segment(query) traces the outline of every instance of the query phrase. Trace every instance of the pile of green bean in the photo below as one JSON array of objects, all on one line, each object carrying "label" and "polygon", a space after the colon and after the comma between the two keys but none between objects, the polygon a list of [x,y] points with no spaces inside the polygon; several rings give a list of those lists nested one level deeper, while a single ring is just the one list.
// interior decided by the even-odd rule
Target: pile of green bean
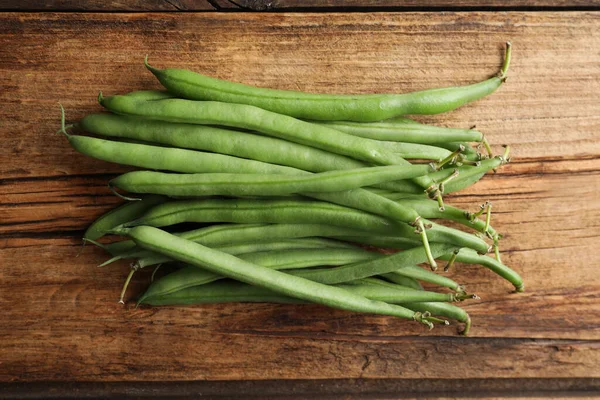
[{"label": "pile of green bean", "polygon": [[[97,219],[86,231],[83,240],[95,243],[112,255],[102,266],[124,258],[134,260],[121,294],[122,303],[134,272],[146,267],[168,265],[171,272],[153,281],[136,302],[153,306],[233,302],[314,303],[345,310],[394,316],[415,320],[433,328],[434,323],[448,324],[447,318],[464,323],[466,335],[472,322],[466,312],[452,303],[478,298],[453,280],[435,272],[438,260],[446,260],[446,271],[456,262],[482,265],[509,281],[518,292],[524,288],[521,276],[500,261],[499,234],[491,225],[491,203],[485,203],[474,213],[444,204],[444,195],[466,188],[509,161],[509,148],[496,157],[480,131],[429,126],[407,119],[403,115],[444,113],[492,93],[505,81],[511,55],[509,43],[499,75],[469,86],[441,88],[405,94],[355,95],[315,94],[258,88],[207,77],[187,70],[155,68],[145,64],[167,91],[141,91],[106,97],[99,95],[99,103],[111,113],[89,114],[73,125],[65,125],[64,109],[61,131],[77,151],[100,160],[141,168],[110,180],[109,189],[128,202]],[[121,235],[130,239],[105,244],[97,241],[105,235]],[[445,293],[423,290],[422,283],[441,287]],[[71,131],[86,132],[94,136],[74,135]],[[402,250],[389,255],[379,249]]]}]

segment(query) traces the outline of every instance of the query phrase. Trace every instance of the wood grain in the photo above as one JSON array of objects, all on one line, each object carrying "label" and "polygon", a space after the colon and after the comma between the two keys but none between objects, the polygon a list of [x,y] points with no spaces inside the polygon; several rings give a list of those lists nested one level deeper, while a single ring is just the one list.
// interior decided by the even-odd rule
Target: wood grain
[{"label": "wood grain", "polygon": [[[600,378],[600,289],[598,245],[600,205],[595,196],[600,183],[598,95],[600,91],[600,14],[594,13],[210,14],[36,14],[0,13],[0,135],[4,147],[0,155],[0,344],[0,381],[121,381],[381,378],[385,379]],[[507,237],[503,240],[504,260],[525,276],[527,293],[509,294],[509,286],[486,270],[464,265],[449,274],[482,296],[484,300],[466,305],[475,322],[472,338],[455,337],[455,326],[427,332],[414,324],[390,318],[352,314],[315,306],[231,305],[160,309],[121,307],[115,302],[128,265],[124,263],[100,270],[93,267],[106,258],[99,250],[87,246],[78,258],[81,231],[95,218],[119,202],[105,187],[108,179],[125,168],[75,155],[64,138],[54,134],[59,124],[58,100],[65,104],[70,121],[100,109],[95,100],[98,89],[106,94],[159,87],[141,63],[146,52],[155,65],[188,67],[217,77],[277,88],[346,93],[399,92],[473,82],[494,74],[502,60],[502,43],[510,38],[516,47],[509,81],[495,95],[449,114],[420,120],[451,126],[479,126],[499,150],[499,143],[512,144],[515,161],[470,189],[449,199],[450,204],[472,209],[489,198],[494,202],[493,224]],[[131,295],[147,284],[148,274],[135,277]]]},{"label": "wood grain", "polygon": [[522,8],[539,9],[591,9],[600,6],[600,1],[596,0],[444,0],[328,0],[324,1],[318,0],[115,0],[111,1],[89,0],[84,2],[77,0],[55,0],[42,2],[34,0],[0,0],[0,10],[70,11],[154,11],[167,12],[190,11],[283,11],[302,10],[306,11],[339,10],[349,11],[354,10],[372,10],[433,9],[485,9],[489,10],[502,9],[509,9],[514,10]]}]

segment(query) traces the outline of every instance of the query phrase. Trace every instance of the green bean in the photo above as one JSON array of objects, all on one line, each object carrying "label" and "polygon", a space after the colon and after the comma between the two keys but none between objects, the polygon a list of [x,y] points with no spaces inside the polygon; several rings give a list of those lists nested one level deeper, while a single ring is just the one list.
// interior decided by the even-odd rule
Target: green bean
[{"label": "green bean", "polygon": [[249,253],[273,251],[278,250],[307,249],[324,249],[326,248],[357,249],[356,246],[346,242],[316,237],[301,238],[290,240],[280,240],[265,242],[250,242],[235,244],[230,244],[223,246],[219,246],[213,247],[219,250],[233,255],[237,255]]},{"label": "green bean", "polygon": [[[458,168],[460,178],[465,179],[476,176],[497,168],[505,164],[510,160],[508,156],[510,150],[508,146],[507,146],[503,155],[494,157],[489,159],[482,160],[478,166],[470,166],[466,165]],[[434,181],[438,182],[448,177],[454,171],[447,169],[442,169],[442,170],[434,172],[428,175]]]},{"label": "green bean", "polygon": [[[269,174],[274,173],[273,165],[258,161],[242,159],[224,155],[190,150],[163,147],[144,144],[119,142],[84,136],[67,134],[65,130],[65,134],[74,149],[86,155],[105,161],[145,168],[186,173],[219,173],[231,171],[242,171],[246,173]],[[277,166],[277,173],[296,175],[298,170],[289,167]]]},{"label": "green bean", "polygon": [[[428,199],[414,199],[402,198],[396,201],[407,207],[413,208],[416,211],[423,217],[429,219],[447,219],[471,228],[479,232],[484,233],[491,237],[498,236],[497,232],[490,226],[486,228],[486,222],[478,218],[470,219],[467,212],[455,207],[446,205],[444,211],[440,211],[436,202]],[[393,195],[387,198],[392,199],[397,196]]]},{"label": "green bean", "polygon": [[121,224],[131,221],[140,217],[147,211],[155,205],[165,202],[166,198],[164,196],[154,195],[142,196],[142,201],[132,202],[128,202],[106,213],[100,217],[90,225],[84,234],[83,239],[96,240],[103,236],[111,229]]},{"label": "green bean", "polygon": [[[407,166],[387,166],[325,172],[305,175],[273,175],[242,173],[222,173],[178,174],[149,171],[135,171],[126,173],[110,181],[110,185],[133,193],[150,193],[177,196],[210,196],[214,195],[237,196],[277,196],[302,193],[324,193],[350,190],[385,182],[419,176],[423,175],[430,171],[430,167],[422,165]],[[368,192],[363,192],[363,195],[376,196]]]},{"label": "green bean", "polygon": [[350,135],[322,126],[295,119],[291,117],[278,114],[249,105],[204,101],[200,102],[196,101],[177,99],[168,99],[152,101],[139,101],[123,96],[114,96],[104,97],[100,93],[99,98],[100,104],[111,111],[120,114],[144,117],[157,120],[205,125],[219,125],[256,131],[293,142],[314,147],[337,154],[349,156],[357,159],[382,165],[407,164],[404,159],[389,151],[379,142]]},{"label": "green bean", "polygon": [[[482,265],[510,282],[515,288],[516,292],[524,292],[524,283],[520,275],[515,271],[493,258],[488,256],[481,255],[469,249],[462,248],[456,257],[456,261],[465,263]],[[449,260],[451,256],[449,254],[445,256],[440,256],[440,259]]]},{"label": "green bean", "polygon": [[[334,268],[326,268],[306,270],[298,270],[288,271],[288,273],[297,276],[324,284],[335,284],[348,282],[383,274],[395,271],[402,268],[425,262],[427,258],[423,247],[418,247],[380,258]],[[443,244],[431,243],[431,252],[435,258],[448,253],[455,251],[457,247]]]},{"label": "green bean", "polygon": [[[472,249],[462,248],[456,256],[455,261],[464,263],[481,265],[491,270],[508,281],[515,286],[515,289],[518,293],[524,291],[524,284],[522,279],[518,273],[495,259],[491,257],[479,254]],[[409,244],[401,238],[386,236],[374,236],[336,236],[337,239],[352,241],[356,243],[367,244],[383,248],[388,248],[405,249]],[[447,261],[451,259],[452,255],[448,254],[438,258]]]},{"label": "green bean", "polygon": [[433,320],[427,315],[416,313],[404,308],[377,301],[373,301],[339,288],[324,285],[277,271],[255,265],[233,256],[172,235],[159,229],[147,226],[141,226],[133,228],[124,228],[116,229],[114,233],[125,234],[134,240],[141,247],[161,253],[172,258],[246,283],[272,290],[281,294],[324,305],[349,311],[364,312],[394,316],[418,321],[431,327]]},{"label": "green bean", "polygon": [[464,288],[459,284],[451,279],[414,265],[403,268],[397,270],[383,275],[383,277],[395,283],[404,285],[404,278],[408,277],[413,279],[438,285],[444,287],[446,287],[458,292],[464,292]]},{"label": "green bean", "polygon": [[449,318],[464,323],[466,327],[459,333],[461,334],[467,336],[471,327],[471,319],[467,312],[461,308],[452,304],[441,302],[415,302],[413,303],[403,303],[401,305],[414,311],[425,312],[430,312],[432,315]]},{"label": "green bean", "polygon": [[482,133],[472,129],[456,129],[440,127],[422,124],[404,117],[399,117],[383,121],[371,122],[331,121],[322,121],[314,122],[352,135],[376,140],[439,145],[443,143],[452,142],[481,142],[483,138]]},{"label": "green bean", "polygon": [[[467,335],[471,326],[471,320],[468,314],[461,308],[449,303],[441,302],[415,302],[413,303],[400,303],[405,307],[415,311],[428,312],[432,313],[434,315],[445,317],[465,323],[465,327],[459,334]],[[398,289],[403,289],[401,284],[392,284],[376,279],[369,278],[361,280],[368,284],[382,286],[386,286]],[[466,299],[479,299],[478,295],[467,294],[462,291],[460,295],[456,297],[454,301],[460,301]],[[414,288],[417,290],[424,290],[422,288]],[[405,291],[410,287],[406,287]]]},{"label": "green bean", "polygon": [[[232,199],[222,200],[206,199],[202,200],[169,202],[155,207],[144,216],[137,220],[125,225],[129,226],[148,225],[158,227],[167,226],[185,222],[224,222],[247,223],[320,223],[349,228],[375,233],[414,238],[414,230],[408,224],[394,221],[361,211],[333,204],[323,202],[294,200],[260,200]],[[471,248],[485,254],[489,249],[489,245],[481,239],[467,233],[440,225],[431,222],[432,227],[427,232],[432,241],[454,244]]]},{"label": "green bean", "polygon": [[[252,253],[240,254],[238,258],[266,268],[277,270],[283,270],[305,268],[327,265],[336,266],[363,261],[380,257],[379,253],[365,251],[359,248],[352,249],[318,249],[310,251],[303,249],[284,251],[264,251]],[[206,284],[224,278],[222,275],[184,264],[182,268],[152,283],[143,296],[162,296],[188,287]],[[138,264],[135,268],[144,266]]]},{"label": "green bean", "polygon": [[312,120],[377,121],[401,115],[414,114],[435,114],[450,111],[494,92],[505,81],[510,59],[510,44],[507,43],[506,56],[499,76],[468,86],[443,88],[403,94],[365,95],[332,95],[316,94],[259,88],[212,78],[189,71],[178,69],[160,70],[152,67],[145,61],[147,67],[169,91],[181,97],[198,100],[215,100],[233,103],[249,104],[279,113]]},{"label": "green bean", "polygon": [[446,142],[442,143],[437,143],[436,146],[446,149],[453,152],[459,149],[465,149],[461,151],[461,156],[468,161],[472,162],[476,162],[481,161],[482,157],[480,153],[468,143],[464,142]]}]

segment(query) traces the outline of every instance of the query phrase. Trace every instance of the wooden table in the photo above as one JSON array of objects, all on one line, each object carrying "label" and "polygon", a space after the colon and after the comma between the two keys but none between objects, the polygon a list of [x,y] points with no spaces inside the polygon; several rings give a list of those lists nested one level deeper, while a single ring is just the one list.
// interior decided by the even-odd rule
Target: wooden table
[{"label": "wooden table", "polygon": [[[57,1],[41,7],[32,1],[2,1],[0,18],[0,284],[0,397],[205,395],[210,398],[306,398],[391,398],[424,396],[515,397],[590,395],[600,387],[600,200],[600,18],[598,1],[502,1],[348,2],[344,2],[282,1],[271,3],[272,13],[215,13],[207,10],[241,11],[228,1],[98,2]],[[494,95],[449,114],[419,119],[426,122],[459,127],[478,126],[495,146],[511,144],[514,161],[471,188],[447,199],[451,204],[471,209],[487,199],[494,202],[493,224],[506,236],[502,243],[504,261],[524,276],[528,289],[522,294],[510,293],[510,286],[483,268],[461,266],[448,274],[484,298],[465,307],[475,320],[471,338],[456,336],[456,326],[426,331],[416,324],[386,317],[354,314],[313,306],[227,304],[187,308],[138,308],[120,306],[116,300],[129,265],[121,263],[100,270],[94,267],[107,257],[92,246],[80,249],[83,228],[120,201],[107,190],[106,181],[124,168],[77,155],[56,131],[59,127],[59,101],[65,106],[70,122],[102,108],[95,102],[98,90],[107,94],[160,87],[141,62],[147,53],[154,65],[188,67],[216,77],[276,88],[348,93],[399,92],[476,82],[497,72],[507,38],[514,42],[514,58],[507,84]],[[149,282],[146,274],[138,274],[129,293],[139,292]],[[266,2],[242,1],[241,8],[266,8]]]}]

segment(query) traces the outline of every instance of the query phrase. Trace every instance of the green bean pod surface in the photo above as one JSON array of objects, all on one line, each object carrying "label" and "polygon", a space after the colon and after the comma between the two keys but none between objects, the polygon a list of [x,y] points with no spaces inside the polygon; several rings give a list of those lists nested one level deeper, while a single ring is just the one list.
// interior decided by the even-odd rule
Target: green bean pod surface
[{"label": "green bean pod surface", "polygon": [[466,86],[435,89],[403,94],[365,95],[329,95],[259,88],[213,78],[182,69],[166,69],[162,70],[151,67],[146,61],[146,66],[169,91],[181,97],[196,100],[209,100],[251,105],[282,114],[304,119],[334,121],[379,121],[398,116],[414,114],[436,114],[449,111],[493,93],[505,80],[510,58],[511,44],[507,44],[505,60],[499,75],[478,83]]},{"label": "green bean pod surface", "polygon": [[[150,193],[177,196],[187,196],[191,197],[221,195],[239,197],[248,196],[277,196],[304,193],[321,193],[345,191],[400,179],[410,178],[423,175],[430,171],[430,167],[425,165],[416,165],[412,166],[387,166],[334,171],[303,175],[273,175],[242,173],[216,173],[182,174],[165,173],[150,171],[135,171],[126,173],[112,180],[109,185],[134,193]],[[375,196],[363,191],[364,195]]]}]

